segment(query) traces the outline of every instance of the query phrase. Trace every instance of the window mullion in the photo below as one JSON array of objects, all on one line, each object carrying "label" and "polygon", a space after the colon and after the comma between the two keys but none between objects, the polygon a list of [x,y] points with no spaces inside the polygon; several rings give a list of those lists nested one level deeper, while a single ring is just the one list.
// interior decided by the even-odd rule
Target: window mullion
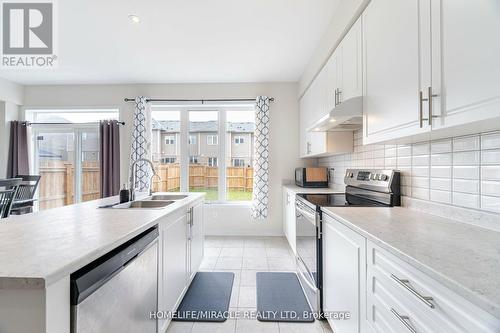
[{"label": "window mullion", "polygon": [[219,112],[219,119],[218,134],[219,141],[218,139],[219,149],[218,159],[219,173],[218,171],[219,178],[218,185],[219,189],[218,194],[219,192],[219,201],[226,201],[226,140],[226,112],[223,108]]},{"label": "window mullion", "polygon": [[181,192],[189,192],[189,148],[188,144],[189,136],[189,113],[187,109],[182,109],[180,116],[181,120],[180,129],[180,152],[181,180],[181,184],[180,188]]}]

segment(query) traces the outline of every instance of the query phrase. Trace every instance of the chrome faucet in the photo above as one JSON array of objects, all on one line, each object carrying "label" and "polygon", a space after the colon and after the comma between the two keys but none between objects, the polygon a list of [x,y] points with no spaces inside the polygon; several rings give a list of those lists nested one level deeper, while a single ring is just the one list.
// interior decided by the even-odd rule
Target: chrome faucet
[{"label": "chrome faucet", "polygon": [[130,200],[133,201],[135,200],[135,189],[136,171],[136,167],[137,163],[141,162],[145,162],[149,164],[153,173],[152,177],[150,178],[149,189],[149,193],[151,196],[153,192],[152,187],[153,178],[156,176],[157,177],[161,180],[161,178],[156,172],[153,164],[149,159],[142,158],[135,160],[132,164],[131,168],[130,183]]}]

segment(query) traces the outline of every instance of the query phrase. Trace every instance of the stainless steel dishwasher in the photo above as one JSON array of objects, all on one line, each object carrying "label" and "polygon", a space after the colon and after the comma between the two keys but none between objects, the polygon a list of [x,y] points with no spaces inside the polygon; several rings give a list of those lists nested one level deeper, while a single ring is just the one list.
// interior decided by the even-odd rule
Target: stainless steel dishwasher
[{"label": "stainless steel dishwasher", "polygon": [[157,328],[156,320],[150,318],[150,312],[157,312],[158,231],[156,227],[150,229],[86,266],[71,275],[71,333],[108,333],[112,332],[129,333],[155,333]]}]

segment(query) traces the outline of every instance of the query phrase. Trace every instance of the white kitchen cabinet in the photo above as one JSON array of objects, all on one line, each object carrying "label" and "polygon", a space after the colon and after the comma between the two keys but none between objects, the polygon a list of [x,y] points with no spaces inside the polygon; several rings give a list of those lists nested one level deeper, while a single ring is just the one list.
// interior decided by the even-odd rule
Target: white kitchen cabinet
[{"label": "white kitchen cabinet", "polygon": [[188,244],[189,258],[189,279],[191,280],[194,276],[200,266],[201,262],[203,258],[204,250],[204,232],[203,209],[203,205],[204,204],[200,203],[191,208],[189,218],[190,216],[191,221],[188,232],[189,232]]},{"label": "white kitchen cabinet", "polygon": [[[158,311],[174,311],[179,303],[187,287],[187,276],[186,272],[187,252],[187,232],[188,218],[184,211],[179,214],[174,221],[167,219],[160,221],[159,226],[161,252],[159,270],[159,288]],[[164,332],[168,326],[170,320],[158,320],[159,332]]]},{"label": "white kitchen cabinet", "polygon": [[339,76],[338,83],[339,93],[338,102],[341,103],[351,98],[362,96],[362,24],[361,19],[358,19],[341,42],[336,53],[340,54],[340,63],[338,67]]},{"label": "white kitchen cabinet", "polygon": [[[467,1],[445,0],[432,0],[432,63],[433,67],[432,76],[432,92],[437,95],[433,100],[433,130],[467,124],[469,128],[478,131],[488,129],[488,124],[496,124],[500,126],[500,57],[500,42],[498,36],[500,29],[500,9],[498,0]],[[487,121],[497,118],[495,122]]]},{"label": "white kitchen cabinet", "polygon": [[430,83],[430,36],[428,32],[429,14],[430,0],[372,0],[362,15],[363,47],[363,122],[364,144],[389,140],[430,131],[429,127],[423,125],[424,111],[419,108],[419,93],[425,89]]},{"label": "white kitchen cabinet", "polygon": [[[336,107],[337,101],[337,94],[338,90],[341,85],[341,75],[340,62],[341,52],[335,51],[329,59],[322,71],[326,73],[325,94],[325,99],[324,103],[326,103],[325,112],[322,116],[329,112]],[[320,119],[322,117],[317,117],[316,121]]]},{"label": "white kitchen cabinet", "polygon": [[283,229],[284,233],[293,252],[296,254],[296,226],[295,203],[295,193],[292,191],[285,188],[283,190]]},{"label": "white kitchen cabinet", "polygon": [[474,332],[481,333],[491,333],[500,331],[500,321],[434,280],[425,274],[368,240],[367,245],[367,319],[371,327],[378,333],[415,331],[420,332],[441,333],[439,332],[460,333]]},{"label": "white kitchen cabinet", "polygon": [[325,312],[343,312],[348,311],[350,314],[350,320],[328,320],[334,332],[339,333],[354,333],[364,332],[366,301],[366,239],[339,222],[324,213],[322,228],[323,260],[323,307]]}]

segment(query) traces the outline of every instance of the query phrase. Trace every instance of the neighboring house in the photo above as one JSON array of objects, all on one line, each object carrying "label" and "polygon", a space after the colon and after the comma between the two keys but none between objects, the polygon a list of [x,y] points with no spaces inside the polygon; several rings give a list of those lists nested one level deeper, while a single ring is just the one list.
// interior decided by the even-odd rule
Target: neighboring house
[{"label": "neighboring house", "polygon": [[[189,160],[190,164],[200,164],[212,166],[216,166],[220,163],[217,158],[219,146],[218,126],[216,121],[207,121],[205,122],[190,122],[189,141],[188,145],[189,153]],[[227,127],[226,158],[226,166],[232,166],[245,167],[252,166],[253,162],[253,154],[254,148],[253,135],[255,127],[254,123],[228,123]],[[153,159],[162,163],[180,163],[180,125],[179,121],[161,121],[153,120],[152,149],[153,154]]]}]

